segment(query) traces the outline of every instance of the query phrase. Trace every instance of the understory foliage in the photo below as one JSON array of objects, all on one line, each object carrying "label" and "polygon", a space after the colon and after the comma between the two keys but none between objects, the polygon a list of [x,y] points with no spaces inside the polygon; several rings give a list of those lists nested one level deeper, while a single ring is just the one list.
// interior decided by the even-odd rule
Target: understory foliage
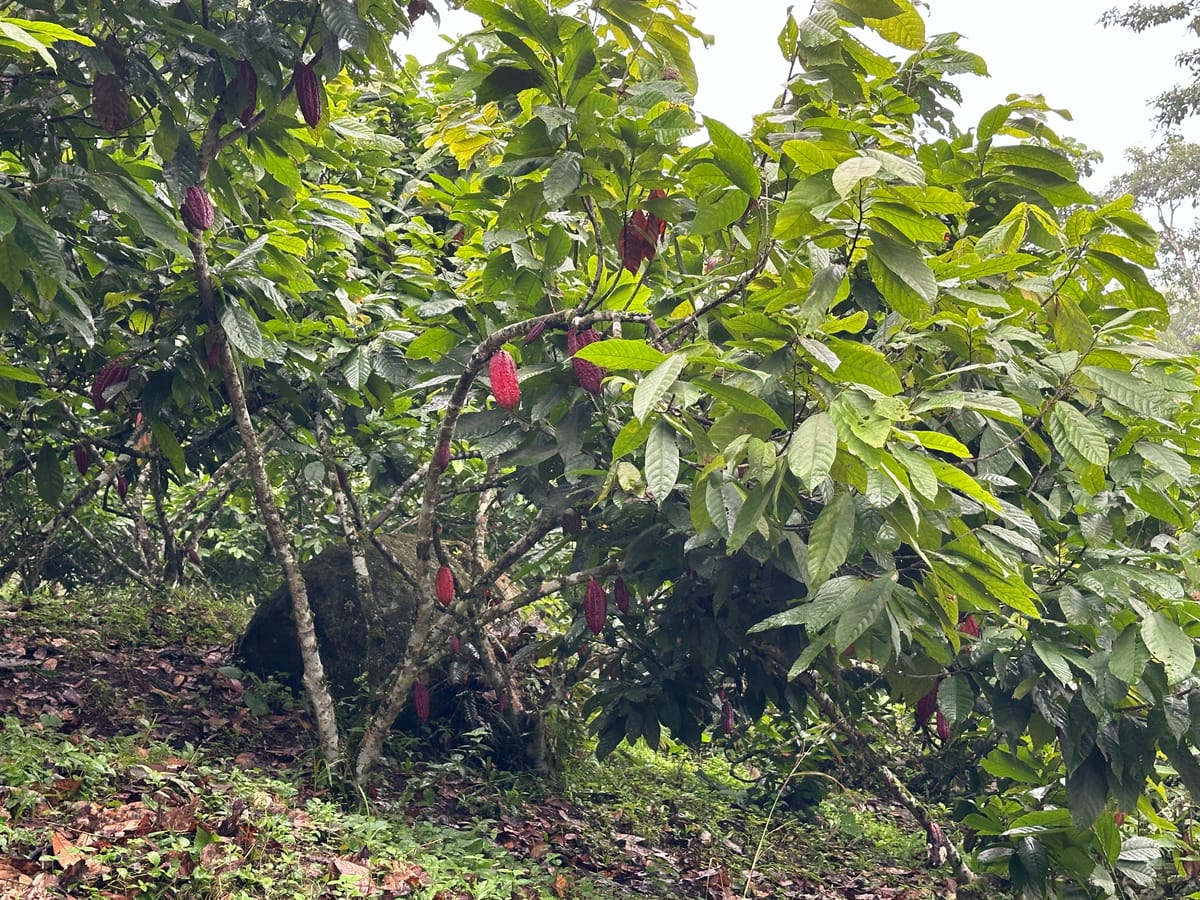
[{"label": "understory foliage", "polygon": [[[911,708],[931,747],[990,779],[958,811],[977,836],[978,861],[1036,897],[1066,882],[1109,896],[1150,883],[1168,852],[1178,866],[1190,851],[1190,821],[1173,819],[1164,788],[1181,784],[1200,797],[1196,680],[1196,362],[1161,349],[1166,303],[1145,275],[1159,241],[1128,196],[1100,204],[1079,185],[1072,150],[1041,98],[1014,97],[971,124],[955,119],[953,77],[986,69],[950,35],[930,36],[910,0],[819,0],[807,16],[787,19],[777,42],[789,88],[746,137],[695,110],[691,42],[707,40],[680,3],[466,0],[483,25],[426,72],[393,56],[420,5],[346,0],[103,3],[45,2],[6,6],[0,45],[0,409],[5,515],[0,572],[36,582],[64,544],[85,539],[110,564],[151,582],[195,574],[223,524],[265,543],[248,519],[257,510],[285,574],[290,553],[408,523],[416,537],[418,615],[406,653],[355,748],[345,723],[319,723],[327,761],[366,782],[392,721],[460,637],[474,643],[514,726],[531,729],[562,694],[525,671],[559,672],[581,647],[584,705],[602,757],[623,741],[718,738],[765,714],[827,717],[864,746],[883,739],[863,685]],[[491,652],[492,633],[520,613],[534,620],[532,642],[512,657]],[[292,75],[303,61],[318,73],[318,123],[307,73],[298,110]]]}]

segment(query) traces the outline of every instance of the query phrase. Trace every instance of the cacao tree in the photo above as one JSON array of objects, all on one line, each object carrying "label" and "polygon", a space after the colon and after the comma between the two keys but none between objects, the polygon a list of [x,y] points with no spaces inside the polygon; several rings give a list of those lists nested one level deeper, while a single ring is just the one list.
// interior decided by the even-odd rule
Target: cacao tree
[{"label": "cacao tree", "polygon": [[[466,0],[482,27],[424,74],[397,56],[414,7],[390,1],[99,3],[46,0],[10,6],[0,50],[0,414],[7,520],[0,574],[31,573],[93,514],[128,523],[144,556],[162,555],[168,581],[197,548],[196,475],[212,478],[212,507],[252,498],[292,597],[323,756],[333,772],[367,784],[395,719],[407,706],[421,723],[431,715],[429,672],[467,639],[513,728],[536,727],[536,708],[568,703],[567,678],[525,691],[514,672],[541,659],[588,682],[584,707],[602,757],[624,740],[719,740],[767,713],[832,721],[925,827],[933,861],[950,860],[963,881],[981,864],[1035,896],[1063,878],[1109,895],[1150,876],[1166,845],[1131,833],[1132,821],[1172,827],[1147,785],[1180,784],[1200,796],[1196,728],[1196,366],[1155,341],[1169,317],[1147,273],[1159,240],[1128,197],[1099,202],[1078,184],[1077,151],[1039,99],[1013,98],[969,124],[954,120],[955,76],[985,68],[950,35],[929,35],[910,0],[822,0],[785,23],[777,42],[788,91],[744,136],[695,110],[691,42],[707,40],[680,3]],[[295,548],[345,541],[361,596],[373,590],[363,548],[376,530],[402,521],[414,537],[415,561],[396,560],[419,602],[405,650],[350,748],[323,677]],[[933,752],[986,773],[988,785],[957,811],[981,842],[968,860],[887,763],[870,699],[849,687],[859,676],[913,713]],[[534,641],[511,658],[494,632],[528,614]]]}]

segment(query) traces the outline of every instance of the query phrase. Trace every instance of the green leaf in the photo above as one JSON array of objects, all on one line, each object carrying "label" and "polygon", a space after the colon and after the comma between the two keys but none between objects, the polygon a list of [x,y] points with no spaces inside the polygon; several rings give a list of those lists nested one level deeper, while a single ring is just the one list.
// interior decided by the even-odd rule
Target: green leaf
[{"label": "green leaf", "polygon": [[354,49],[359,50],[366,48],[369,32],[366,24],[359,15],[354,3],[349,0],[321,0],[320,4],[322,16],[330,31],[339,39]]},{"label": "green leaf", "polygon": [[937,284],[934,274],[917,249],[908,247],[873,232],[872,243],[867,252],[868,267],[879,291],[895,310],[909,319],[921,319],[927,316],[937,296]]},{"label": "green leaf", "polygon": [[[668,360],[667,355],[640,340],[612,338],[600,341],[595,341],[577,350],[574,356],[605,368],[615,370],[652,371]],[[686,357],[677,357],[686,363]]]},{"label": "green leaf", "polygon": [[559,209],[566,198],[574,193],[580,184],[582,171],[581,157],[578,153],[567,151],[557,157],[549,169],[543,182],[543,195],[551,209]]},{"label": "green leaf", "polygon": [[878,160],[870,157],[858,156],[846,160],[836,167],[832,176],[834,188],[843,199],[850,195],[855,189],[859,182],[878,173],[882,167],[882,163]]},{"label": "green leaf", "polygon": [[955,437],[938,432],[926,431],[906,432],[915,437],[920,444],[927,449],[950,454],[963,459],[971,458],[971,451]]},{"label": "green leaf", "polygon": [[740,490],[735,483],[727,478],[720,472],[715,472],[708,478],[705,499],[708,514],[714,525],[727,540],[732,533],[744,501]]},{"label": "green leaf", "polygon": [[[632,404],[634,415],[640,420],[645,421],[648,415],[654,411],[665,396],[671,391],[687,362],[687,358],[680,353],[662,360],[635,388]],[[612,343],[616,341],[594,342],[581,350],[586,350],[604,343]]]},{"label": "green leaf", "polygon": [[929,462],[940,481],[953,489],[991,509],[995,512],[1000,512],[1001,508],[995,496],[981,486],[973,477],[949,463],[942,460],[930,457]]},{"label": "green leaf", "polygon": [[698,379],[691,382],[694,386],[729,405],[734,410],[765,419],[778,429],[788,428],[778,414],[763,400],[741,389],[719,382]]},{"label": "green leaf", "polygon": [[7,379],[13,381],[32,384],[44,385],[44,380],[34,372],[21,368],[5,364],[0,364],[0,378]]},{"label": "green leaf", "polygon": [[975,693],[968,678],[958,675],[945,677],[938,686],[937,701],[938,708],[943,712],[951,725],[965,723],[973,712],[975,700]]},{"label": "green leaf", "polygon": [[701,196],[697,203],[697,210],[691,226],[691,232],[696,235],[706,235],[722,230],[742,216],[748,206],[750,195],[738,188],[730,187],[714,193],[710,192]]},{"label": "green leaf", "polygon": [[793,434],[788,450],[788,464],[791,471],[810,491],[815,489],[830,473],[838,451],[838,438],[836,428],[828,412],[820,411],[804,420]]},{"label": "green leaf", "polygon": [[837,494],[817,517],[810,531],[808,541],[807,571],[809,588],[816,591],[845,561],[854,538],[855,511],[853,497],[846,491]]},{"label": "green leaf", "polygon": [[220,317],[221,325],[233,347],[237,349],[243,356],[254,359],[262,358],[264,346],[261,333],[257,322],[251,314],[234,300],[224,307]]},{"label": "green leaf", "polygon": [[750,197],[757,197],[761,188],[759,173],[750,147],[744,139],[727,126],[717,120],[704,116],[703,121],[710,139],[715,162],[737,187]]},{"label": "green leaf", "polygon": [[738,552],[752,534],[756,533],[764,520],[764,513],[774,494],[772,480],[766,480],[756,485],[747,496],[742,506],[727,542],[727,554]]},{"label": "green leaf", "polygon": [[654,419],[640,419],[635,417],[627,422],[615,438],[612,452],[614,461],[619,459],[640,447],[646,442],[655,424]]},{"label": "green leaf", "polygon": [[905,10],[893,0],[836,0],[839,4],[854,12],[858,16],[865,18],[884,19],[901,14]]},{"label": "green leaf", "polygon": [[891,43],[904,49],[916,51],[922,49],[925,44],[925,22],[910,0],[891,0],[900,9],[899,13],[886,18],[864,17],[865,22],[882,37]]},{"label": "green leaf", "polygon": [[161,420],[153,419],[150,424],[155,443],[166,459],[177,476],[184,477],[187,471],[187,466],[182,448],[171,429]]},{"label": "green leaf", "polygon": [[1107,767],[1104,757],[1099,748],[1093,748],[1087,759],[1067,777],[1066,785],[1068,805],[1075,828],[1088,829],[1096,820],[1105,808],[1108,796]]},{"label": "green leaf", "polygon": [[873,347],[864,344],[832,338],[828,338],[826,344],[839,360],[839,365],[831,370],[839,382],[864,385],[892,397],[902,391],[900,378],[885,356]]},{"label": "green leaf", "polygon": [[1109,460],[1109,449],[1104,433],[1085,415],[1069,403],[1059,401],[1052,406],[1047,422],[1052,439],[1062,449],[1073,450],[1079,457],[1096,466],[1107,467]]},{"label": "green leaf", "polygon": [[61,495],[64,485],[64,477],[58,455],[54,447],[47,441],[40,446],[34,469],[34,479],[39,497],[47,504],[56,505]]},{"label": "green leaf", "polygon": [[659,421],[654,427],[649,436],[646,447],[645,473],[648,489],[660,507],[677,483],[680,466],[680,455],[674,429],[667,422]]},{"label": "green leaf", "polygon": [[1139,630],[1136,625],[1131,624],[1125,628],[1113,643],[1108,663],[1109,672],[1124,683],[1132,685],[1140,679],[1148,658],[1139,638]]},{"label": "green leaf", "polygon": [[835,648],[840,653],[872,627],[884,610],[889,599],[896,581],[896,574],[892,573],[874,579],[866,583],[838,618],[834,641]]},{"label": "green leaf", "polygon": [[1142,621],[1141,637],[1153,657],[1163,665],[1169,685],[1177,684],[1190,675],[1195,665],[1195,649],[1192,639],[1172,620],[1162,612],[1155,612]]}]

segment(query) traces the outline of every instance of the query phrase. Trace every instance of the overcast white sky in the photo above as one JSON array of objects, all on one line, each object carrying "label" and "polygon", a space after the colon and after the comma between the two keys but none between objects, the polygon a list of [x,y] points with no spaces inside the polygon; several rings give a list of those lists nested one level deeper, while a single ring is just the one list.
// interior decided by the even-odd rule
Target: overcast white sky
[{"label": "overcast white sky", "polygon": [[[1008,0],[1003,4],[973,0],[930,0],[926,17],[930,33],[954,31],[964,35],[962,46],[985,57],[992,77],[957,76],[965,96],[960,123],[965,129],[1009,93],[1043,93],[1052,107],[1070,109],[1074,121],[1058,123],[1058,129],[1102,152],[1106,158],[1090,185],[1098,189],[1123,168],[1123,151],[1128,145],[1152,143],[1156,138],[1148,101],[1186,76],[1173,61],[1181,50],[1195,46],[1195,38],[1179,25],[1166,26],[1138,36],[1121,29],[1104,29],[1097,23],[1102,13],[1113,5],[1129,5],[1121,0]],[[778,93],[787,70],[774,42],[789,5],[800,15],[810,8],[807,0],[693,0],[698,27],[717,37],[712,49],[695,48],[700,84],[697,108],[741,131],[748,130],[752,114],[767,108]],[[443,47],[430,20],[419,21],[408,50],[427,60]],[[442,31],[452,34],[468,32],[477,20],[463,12],[445,11],[445,0],[435,0],[443,10]],[[1190,123],[1184,131],[1192,140],[1200,140],[1200,123]]]}]

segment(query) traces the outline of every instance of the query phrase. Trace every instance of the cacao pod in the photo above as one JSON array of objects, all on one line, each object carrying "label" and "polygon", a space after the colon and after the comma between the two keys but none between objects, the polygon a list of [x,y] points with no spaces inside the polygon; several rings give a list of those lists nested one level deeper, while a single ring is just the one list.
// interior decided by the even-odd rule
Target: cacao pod
[{"label": "cacao pod", "polygon": [[614,599],[619,610],[623,614],[628,614],[630,607],[630,597],[628,588],[622,577],[618,576],[615,580],[614,584],[613,593]]},{"label": "cacao pod", "polygon": [[451,455],[448,442],[440,442],[436,450],[434,458],[434,466],[439,473],[445,471],[449,464]]},{"label": "cacao pod", "polygon": [[506,350],[500,349],[492,355],[489,365],[489,371],[492,393],[498,405],[507,410],[512,411],[517,407],[520,397],[520,391],[515,362],[510,354]]},{"label": "cacao pod", "polygon": [[579,534],[582,529],[582,520],[580,514],[574,509],[569,509],[562,515],[562,527],[564,532],[568,534],[575,535]]},{"label": "cacao pod", "polygon": [[438,601],[444,606],[448,606],[453,602],[455,595],[455,587],[453,574],[449,566],[441,565],[437,571],[435,578],[435,591]]},{"label": "cacao pod", "polygon": [[92,87],[92,108],[94,117],[101,128],[114,135],[126,127],[129,121],[129,98],[118,75],[107,73],[98,73],[94,79]]},{"label": "cacao pod", "polygon": [[237,62],[237,83],[239,96],[247,98],[245,104],[238,117],[243,126],[247,126],[253,117],[257,102],[257,95],[258,81],[256,71],[248,59],[240,58]]},{"label": "cacao pod", "polygon": [[299,107],[306,124],[312,128],[316,128],[322,118],[322,89],[316,73],[312,66],[301,61],[296,67],[293,76],[293,84]]},{"label": "cacao pod", "polygon": [[452,636],[449,643],[450,649],[453,654],[457,656],[461,654],[462,647],[460,638],[457,636]]},{"label": "cacao pod", "polygon": [[958,628],[959,632],[970,637],[978,639],[981,634],[981,629],[976,619],[973,614],[967,614],[960,622]]},{"label": "cacao pod", "polygon": [[546,330],[548,326],[547,321],[541,321],[533,326],[526,336],[524,343],[527,347],[539,340]]},{"label": "cacao pod", "polygon": [[618,251],[624,268],[630,272],[636,274],[644,260],[653,259],[655,248],[649,237],[650,231],[647,213],[639,208],[631,214],[618,236]]},{"label": "cacao pod", "polygon": [[123,80],[128,78],[128,58],[125,51],[115,34],[109,34],[106,38],[103,45],[104,51],[111,64],[116,75]]},{"label": "cacao pod", "polygon": [[128,490],[128,479],[123,475],[118,475],[115,480],[115,484],[118,496],[122,501],[126,498]]},{"label": "cacao pod", "polygon": [[219,359],[222,347],[222,340],[214,340],[208,351],[206,358],[206,369],[210,372],[218,367],[219,363]]},{"label": "cacao pod", "polygon": [[602,391],[602,383],[606,373],[605,369],[588,361],[574,356],[577,350],[603,338],[597,330],[590,327],[579,333],[573,329],[568,329],[568,350],[572,355],[572,365],[579,384],[587,391],[598,396]]},{"label": "cacao pod", "polygon": [[936,733],[939,739],[943,741],[948,741],[950,737],[950,729],[948,720],[943,713],[939,710],[936,715]]},{"label": "cacao pod", "polygon": [[196,549],[190,546],[187,551],[187,557],[194,565],[199,566],[201,565],[201,558]]},{"label": "cacao pod", "polygon": [[87,444],[81,442],[76,444],[73,449],[74,463],[80,475],[82,476],[86,475],[90,465],[90,456]]},{"label": "cacao pod", "polygon": [[130,370],[127,364],[127,357],[122,356],[108,362],[99,372],[93,382],[90,392],[93,405],[97,412],[101,412],[108,407],[112,399],[130,379]]},{"label": "cacao pod", "polygon": [[925,695],[918,700],[915,713],[917,724],[924,727],[937,710],[937,688],[935,687]]},{"label": "cacao pod", "polygon": [[586,590],[584,608],[586,624],[593,634],[599,635],[603,629],[607,615],[607,597],[603,587],[595,578],[590,578]]},{"label": "cacao pod", "polygon": [[425,15],[429,9],[429,4],[428,0],[410,0],[407,9],[407,14],[410,24]]},{"label": "cacao pod", "polygon": [[214,220],[214,207],[202,185],[195,184],[187,188],[184,200],[181,206],[181,212],[184,224],[191,232],[201,232],[206,231],[212,227]]},{"label": "cacao pod", "polygon": [[344,494],[348,494],[350,490],[347,473],[341,465],[335,465],[335,472],[339,487]]},{"label": "cacao pod", "polygon": [[424,682],[420,681],[414,685],[413,692],[413,700],[414,710],[420,723],[424,724],[428,722],[430,714],[430,703],[428,689]]},{"label": "cacao pod", "polygon": [[1126,817],[1124,811],[1116,810],[1113,815],[1114,824],[1120,827],[1124,822]]},{"label": "cacao pod", "polygon": [[726,735],[732,734],[734,727],[734,711],[731,703],[727,698],[723,698],[721,710],[721,725],[723,733]]}]

